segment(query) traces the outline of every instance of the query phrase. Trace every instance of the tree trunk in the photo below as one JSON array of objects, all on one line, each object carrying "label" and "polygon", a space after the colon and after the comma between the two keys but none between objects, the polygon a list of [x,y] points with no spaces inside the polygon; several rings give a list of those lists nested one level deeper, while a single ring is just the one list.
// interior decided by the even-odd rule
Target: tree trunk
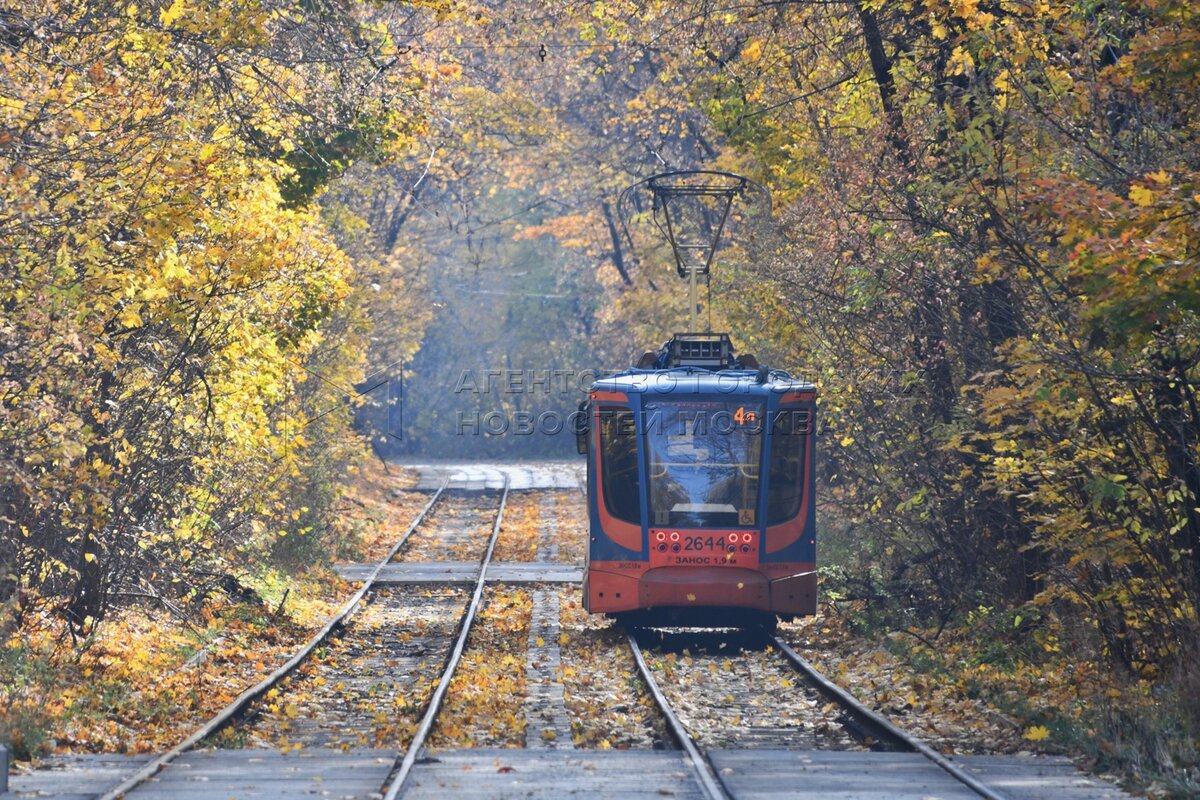
[{"label": "tree trunk", "polygon": [[602,201],[601,205],[606,221],[612,246],[611,258],[624,284],[631,287],[633,283],[630,277],[625,264],[619,234],[610,204],[606,201]]},{"label": "tree trunk", "polygon": [[1180,508],[1184,523],[1182,548],[1189,558],[1193,598],[1200,594],[1200,512],[1196,511],[1200,499],[1200,470],[1194,452],[1200,421],[1196,419],[1184,395],[1186,375],[1184,362],[1177,353],[1160,353],[1158,358],[1163,378],[1155,387],[1154,394],[1163,445],[1170,477],[1174,479],[1184,493]]}]

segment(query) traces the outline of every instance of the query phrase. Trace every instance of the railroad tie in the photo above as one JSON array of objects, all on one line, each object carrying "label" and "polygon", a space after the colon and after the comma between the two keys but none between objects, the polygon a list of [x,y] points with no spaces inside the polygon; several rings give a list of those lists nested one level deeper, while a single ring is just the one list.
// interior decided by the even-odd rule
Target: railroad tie
[{"label": "railroad tie", "polygon": [[[559,591],[554,588],[536,588],[532,597],[532,613],[528,643],[526,668],[527,696],[525,701],[526,731],[526,747],[532,749],[567,749],[573,747],[570,717],[566,709],[560,673],[561,657],[559,638],[561,634]],[[556,561],[558,548],[554,540],[557,527],[554,497],[548,493],[540,505],[541,529],[537,559],[542,563]]]},{"label": "railroad tie", "polygon": [[556,535],[558,530],[557,519],[557,505],[553,493],[546,492],[539,506],[540,534],[538,549],[538,561],[543,563],[548,562],[555,562],[559,561],[557,539]]}]

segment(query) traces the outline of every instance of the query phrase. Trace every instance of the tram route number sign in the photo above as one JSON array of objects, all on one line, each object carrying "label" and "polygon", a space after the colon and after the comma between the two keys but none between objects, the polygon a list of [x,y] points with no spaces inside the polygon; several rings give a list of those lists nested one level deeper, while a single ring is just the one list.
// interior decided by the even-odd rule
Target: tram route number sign
[{"label": "tram route number sign", "polygon": [[710,531],[659,529],[650,529],[649,556],[650,567],[671,566],[724,566],[750,568],[757,568],[759,561],[759,533],[754,531]]}]

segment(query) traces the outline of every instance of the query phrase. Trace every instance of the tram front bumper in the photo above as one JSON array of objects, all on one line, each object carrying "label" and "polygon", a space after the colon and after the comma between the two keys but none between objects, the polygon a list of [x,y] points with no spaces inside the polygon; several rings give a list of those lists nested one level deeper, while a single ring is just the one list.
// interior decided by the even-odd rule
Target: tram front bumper
[{"label": "tram front bumper", "polygon": [[689,567],[654,567],[639,573],[612,571],[594,568],[588,571],[584,586],[585,607],[592,613],[617,613],[658,608],[681,608],[696,607],[741,608],[788,615],[814,614],[816,609],[816,574],[810,569],[798,573],[793,569],[771,575],[755,570],[732,567]]},{"label": "tram front bumper", "polygon": [[708,606],[770,610],[770,587],[767,578],[761,572],[733,567],[661,567],[648,570],[639,581],[639,599],[641,608]]}]

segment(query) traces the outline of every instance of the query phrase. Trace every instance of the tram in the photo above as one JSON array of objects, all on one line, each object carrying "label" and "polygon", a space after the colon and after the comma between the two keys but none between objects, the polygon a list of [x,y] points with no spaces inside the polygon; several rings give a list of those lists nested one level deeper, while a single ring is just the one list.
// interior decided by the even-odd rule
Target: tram
[{"label": "tram", "polygon": [[590,529],[582,599],[587,612],[609,614],[630,624],[773,628],[778,619],[815,614],[817,598],[814,490],[815,386],[759,364],[753,356],[736,356],[730,337],[723,333],[678,333],[658,351],[644,354],[635,368],[596,381],[591,387],[576,429],[580,452],[587,454],[587,483]]}]

